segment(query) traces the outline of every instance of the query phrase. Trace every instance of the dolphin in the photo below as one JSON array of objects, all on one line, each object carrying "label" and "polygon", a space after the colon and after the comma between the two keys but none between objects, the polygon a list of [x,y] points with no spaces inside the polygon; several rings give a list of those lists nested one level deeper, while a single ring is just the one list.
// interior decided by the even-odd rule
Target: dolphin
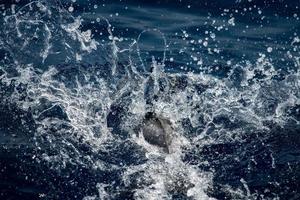
[{"label": "dolphin", "polygon": [[140,132],[142,133],[144,138],[149,144],[162,148],[166,153],[170,153],[170,147],[172,140],[172,135],[173,129],[170,120],[164,118],[156,115],[156,114],[152,112],[147,112],[149,113],[146,113],[143,121],[142,124]]}]

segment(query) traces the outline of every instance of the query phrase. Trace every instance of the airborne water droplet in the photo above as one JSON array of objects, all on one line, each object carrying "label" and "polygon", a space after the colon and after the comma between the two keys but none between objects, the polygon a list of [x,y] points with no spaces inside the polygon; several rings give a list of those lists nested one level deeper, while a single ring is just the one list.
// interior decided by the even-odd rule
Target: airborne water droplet
[{"label": "airborne water droplet", "polygon": [[73,12],[74,11],[74,7],[70,6],[68,9],[69,12]]},{"label": "airborne water droplet", "polygon": [[267,50],[268,53],[271,53],[273,49],[271,48],[273,47],[268,47]]}]

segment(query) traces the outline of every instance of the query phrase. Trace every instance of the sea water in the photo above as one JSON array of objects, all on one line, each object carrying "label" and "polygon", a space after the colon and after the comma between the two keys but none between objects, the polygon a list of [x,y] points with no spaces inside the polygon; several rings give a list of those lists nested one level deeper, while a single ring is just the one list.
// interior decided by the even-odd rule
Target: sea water
[{"label": "sea water", "polygon": [[[300,62],[300,2],[284,0],[275,2],[254,0],[174,1],[141,1],[125,0],[121,1],[67,0],[45,1],[10,0],[0,2],[0,158],[0,199],[79,199],[88,200],[111,199],[294,199],[300,198],[300,76],[299,72]],[[169,120],[173,128],[171,149],[168,153],[150,144],[136,131],[143,121],[145,114],[150,111]]]}]

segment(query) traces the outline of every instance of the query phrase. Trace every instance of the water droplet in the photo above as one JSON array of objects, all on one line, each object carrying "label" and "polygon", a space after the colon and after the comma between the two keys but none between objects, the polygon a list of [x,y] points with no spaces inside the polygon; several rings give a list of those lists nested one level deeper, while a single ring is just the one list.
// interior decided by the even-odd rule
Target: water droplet
[{"label": "water droplet", "polygon": [[73,12],[74,11],[74,7],[70,6],[68,9],[69,12]]},{"label": "water droplet", "polygon": [[273,49],[271,48],[273,47],[268,47],[267,50],[267,52],[271,53]]},{"label": "water droplet", "polygon": [[228,20],[228,24],[232,26],[235,26],[235,18],[233,16],[232,18]]}]

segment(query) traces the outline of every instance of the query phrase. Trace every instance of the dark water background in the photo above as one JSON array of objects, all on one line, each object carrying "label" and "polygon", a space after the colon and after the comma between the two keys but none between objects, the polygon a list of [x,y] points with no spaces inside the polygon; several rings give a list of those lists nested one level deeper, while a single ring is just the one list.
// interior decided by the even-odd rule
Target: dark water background
[{"label": "dark water background", "polygon": [[[279,0],[275,1],[243,0],[186,1],[182,0],[142,1],[125,0],[117,1],[76,0],[72,1],[0,1],[0,199],[197,199],[300,199],[300,73],[300,38],[300,2],[296,0]],[[155,112],[171,120],[176,134],[171,154],[166,154],[148,144],[141,138],[136,138],[134,132],[148,109],[149,102]]]}]

